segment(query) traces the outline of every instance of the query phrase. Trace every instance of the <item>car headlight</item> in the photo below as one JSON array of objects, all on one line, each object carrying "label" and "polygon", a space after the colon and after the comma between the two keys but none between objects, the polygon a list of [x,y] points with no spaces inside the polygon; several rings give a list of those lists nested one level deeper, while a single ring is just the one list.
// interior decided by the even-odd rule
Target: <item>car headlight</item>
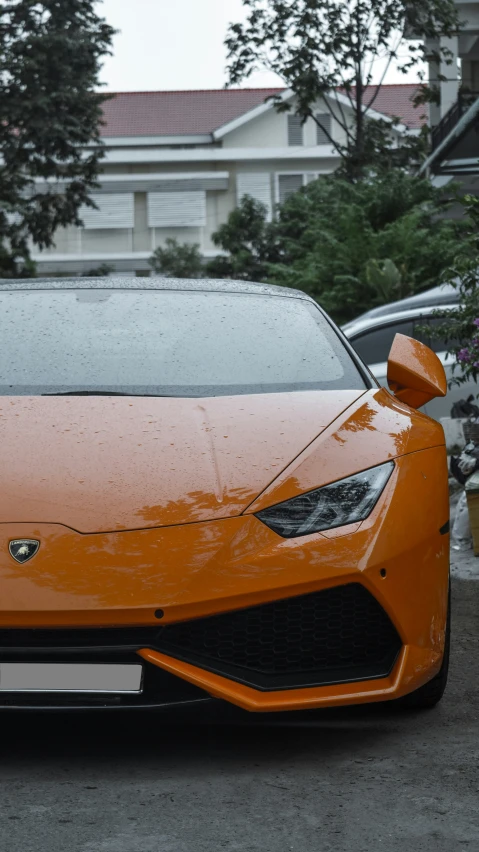
[{"label": "car headlight", "polygon": [[394,462],[388,462],[309,492],[256,513],[256,517],[275,532],[286,539],[318,532],[361,521],[367,518],[376,504],[394,469]]}]

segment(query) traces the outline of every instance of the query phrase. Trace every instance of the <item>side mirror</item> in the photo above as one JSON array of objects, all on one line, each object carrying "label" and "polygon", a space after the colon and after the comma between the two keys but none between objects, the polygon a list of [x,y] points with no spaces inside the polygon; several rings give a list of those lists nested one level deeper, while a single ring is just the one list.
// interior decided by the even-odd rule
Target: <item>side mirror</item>
[{"label": "side mirror", "polygon": [[435,353],[428,347],[419,341],[398,333],[394,339],[388,359],[387,379],[390,390],[399,400],[416,409],[420,407],[436,397],[444,397],[447,392],[447,381],[443,365]]}]

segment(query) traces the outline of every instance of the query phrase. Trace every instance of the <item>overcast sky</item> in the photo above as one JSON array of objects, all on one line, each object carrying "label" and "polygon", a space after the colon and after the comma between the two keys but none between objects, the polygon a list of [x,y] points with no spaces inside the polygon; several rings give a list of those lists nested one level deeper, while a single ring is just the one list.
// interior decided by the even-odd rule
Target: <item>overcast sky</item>
[{"label": "overcast sky", "polygon": [[[120,31],[115,38],[113,56],[107,59],[103,69],[102,77],[108,91],[162,90],[222,88],[226,81],[226,53],[223,43],[229,22],[240,20],[245,16],[241,0],[103,0],[98,8],[110,24]],[[245,85],[255,87],[281,85],[281,81],[269,72],[258,72]],[[415,75],[406,78],[393,69],[385,82],[412,82]]]}]

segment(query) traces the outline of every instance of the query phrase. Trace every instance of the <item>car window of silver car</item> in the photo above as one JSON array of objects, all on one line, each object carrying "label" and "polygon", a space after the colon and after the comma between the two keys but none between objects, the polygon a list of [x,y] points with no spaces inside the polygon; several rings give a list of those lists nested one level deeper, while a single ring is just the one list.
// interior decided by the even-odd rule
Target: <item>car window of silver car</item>
[{"label": "car window of silver car", "polygon": [[431,330],[438,326],[444,324],[444,318],[433,316],[428,317],[421,317],[415,320],[414,331],[413,336],[431,348],[434,352],[439,353],[445,352],[453,346],[455,341],[451,339],[447,341],[442,337],[438,337],[433,334],[428,334],[424,328],[431,328]]},{"label": "car window of silver car", "polygon": [[396,333],[400,333],[409,336],[414,336],[413,322],[411,318],[400,322],[391,323],[377,327],[361,333],[351,339],[351,343],[354,348],[361,358],[367,364],[376,364],[387,361],[390,349]]}]

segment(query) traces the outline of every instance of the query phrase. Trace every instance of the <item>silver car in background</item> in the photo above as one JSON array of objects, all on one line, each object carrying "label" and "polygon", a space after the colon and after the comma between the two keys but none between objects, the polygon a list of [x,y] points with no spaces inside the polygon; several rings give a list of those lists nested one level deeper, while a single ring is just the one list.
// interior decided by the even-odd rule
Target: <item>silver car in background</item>
[{"label": "silver car in background", "polygon": [[[429,346],[437,354],[444,366],[449,382],[457,373],[457,367],[453,374],[454,357],[447,354],[447,346],[444,340],[428,334],[423,328],[433,328],[444,321],[435,315],[438,308],[444,313],[457,307],[458,291],[451,285],[444,285],[415,296],[371,310],[345,325],[342,330],[362,359],[368,366],[381,385],[387,386],[387,359],[395,334],[400,333],[419,340]],[[467,398],[470,394],[477,395],[479,388],[475,382],[471,381],[461,385],[453,385],[445,398],[435,399],[420,409],[438,421],[443,417],[449,417],[452,405],[458,400]]]}]

